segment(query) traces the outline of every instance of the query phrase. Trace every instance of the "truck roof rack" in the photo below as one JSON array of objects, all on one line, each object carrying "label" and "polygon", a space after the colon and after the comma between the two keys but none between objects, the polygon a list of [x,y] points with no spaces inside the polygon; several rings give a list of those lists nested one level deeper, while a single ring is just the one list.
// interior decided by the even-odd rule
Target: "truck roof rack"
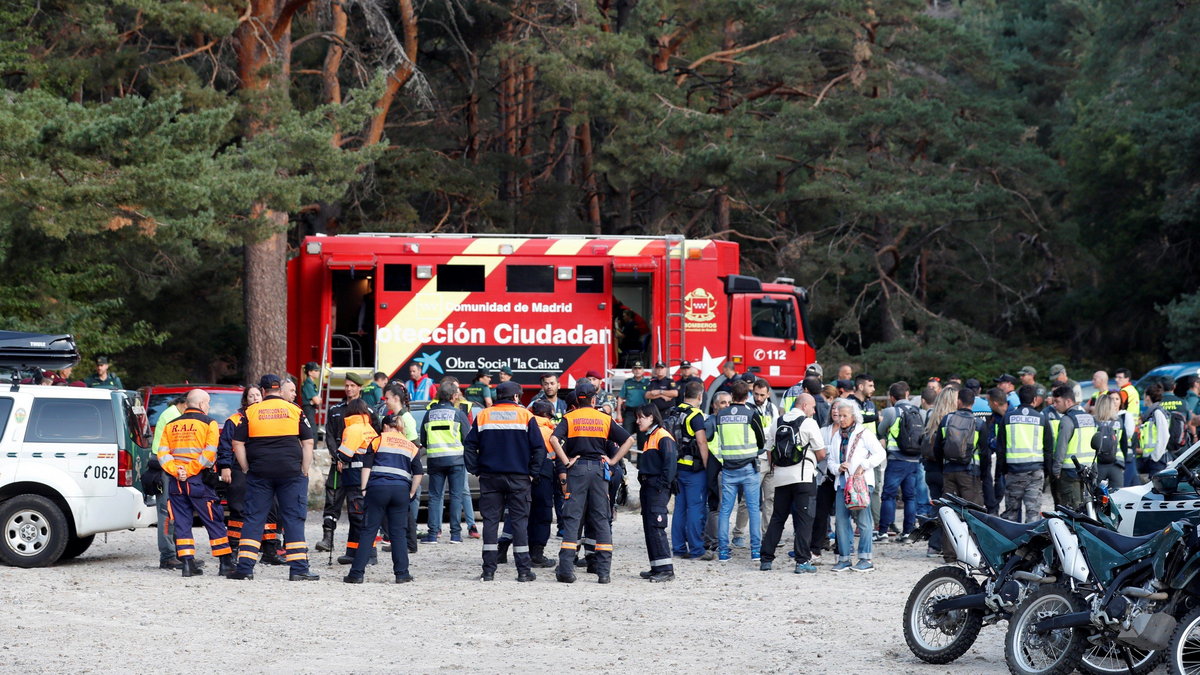
[{"label": "truck roof rack", "polygon": [[80,356],[73,336],[68,334],[45,334],[9,331],[0,331],[0,369],[22,372],[38,369],[45,370],[58,370],[72,366],[79,362]]}]

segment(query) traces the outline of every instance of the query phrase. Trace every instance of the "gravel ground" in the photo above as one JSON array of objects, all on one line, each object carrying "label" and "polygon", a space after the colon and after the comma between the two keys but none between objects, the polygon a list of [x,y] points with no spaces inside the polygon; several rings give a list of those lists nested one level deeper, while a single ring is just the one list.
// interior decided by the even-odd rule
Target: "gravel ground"
[{"label": "gravel ground", "polygon": [[[236,582],[214,576],[216,563],[210,560],[205,576],[188,579],[158,569],[153,529],[102,535],[82,557],[47,569],[0,568],[0,601],[10,608],[0,632],[6,670],[49,672],[178,671],[185,669],[314,672],[452,671],[495,672],[560,669],[653,672],[678,669],[823,673],[1002,673],[1004,625],[984,627],[975,646],[956,663],[937,667],[916,660],[904,644],[900,616],[913,583],[939,562],[925,558],[923,545],[879,544],[875,572],[831,574],[829,552],[817,574],[796,575],[779,559],[775,570],[761,573],[743,548],[728,562],[677,561],[677,579],[667,584],[649,584],[636,576],[647,564],[639,515],[623,511],[616,521],[613,584],[601,587],[586,573],[573,586],[554,582],[553,570],[541,571],[533,584],[517,584],[513,566],[502,566],[493,584],[478,582],[481,542],[424,546],[411,562],[414,584],[392,585],[389,562],[368,569],[366,585],[341,584],[345,569],[318,555],[312,567],[324,577],[317,583],[289,583],[285,567],[259,567],[254,581]],[[319,539],[319,511],[308,515],[308,542]],[[207,550],[205,534],[197,528],[198,549]]]}]

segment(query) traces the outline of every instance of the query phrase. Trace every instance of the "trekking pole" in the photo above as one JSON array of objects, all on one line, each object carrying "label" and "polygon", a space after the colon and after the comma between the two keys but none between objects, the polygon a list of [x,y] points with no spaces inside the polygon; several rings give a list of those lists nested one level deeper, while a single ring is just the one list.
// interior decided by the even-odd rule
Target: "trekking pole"
[{"label": "trekking pole", "polygon": [[[335,540],[335,532],[331,530],[329,555],[328,560],[328,565],[331,567],[333,563],[333,552],[336,547]],[[337,484],[340,472],[334,471],[333,474],[333,490],[335,494],[338,488]]]}]

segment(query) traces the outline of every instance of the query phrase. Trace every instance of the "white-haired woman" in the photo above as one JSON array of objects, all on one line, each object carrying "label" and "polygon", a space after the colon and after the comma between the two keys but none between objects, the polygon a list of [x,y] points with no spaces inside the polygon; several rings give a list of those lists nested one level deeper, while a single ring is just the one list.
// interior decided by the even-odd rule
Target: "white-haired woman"
[{"label": "white-haired woman", "polygon": [[[872,549],[873,520],[869,506],[869,493],[874,490],[874,468],[885,460],[885,452],[876,437],[863,426],[861,409],[855,402],[847,399],[837,399],[831,406],[837,412],[835,425],[831,431],[827,447],[828,466],[835,475],[835,526],[838,555],[838,562],[831,569],[834,573],[849,570],[864,572],[873,570]],[[846,490],[854,477],[861,477],[866,482],[868,507],[851,510],[846,503]],[[858,532],[858,561],[851,565],[856,525]]]}]

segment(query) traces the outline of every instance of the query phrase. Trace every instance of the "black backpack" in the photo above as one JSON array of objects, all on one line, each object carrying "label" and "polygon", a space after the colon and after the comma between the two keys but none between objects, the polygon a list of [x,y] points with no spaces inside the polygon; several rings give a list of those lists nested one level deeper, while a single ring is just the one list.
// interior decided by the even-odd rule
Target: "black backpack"
[{"label": "black backpack", "polygon": [[806,418],[803,414],[788,422],[781,418],[777,425],[771,459],[773,466],[778,467],[794,466],[804,461],[811,461],[815,462],[815,458],[810,457],[807,452],[808,449],[800,445],[799,438],[800,426]]},{"label": "black backpack", "polygon": [[915,406],[909,405],[897,406],[897,418],[894,424],[899,424],[896,441],[901,455],[912,457],[922,456],[922,440],[924,433],[924,421],[920,412]]},{"label": "black backpack", "polygon": [[947,416],[945,424],[943,444],[943,454],[944,460],[958,463],[971,463],[974,459],[976,433],[977,429],[975,416],[968,414],[960,414],[956,412]]},{"label": "black backpack", "polygon": [[1096,429],[1096,433],[1091,442],[1092,447],[1095,451],[1095,458],[1097,463],[1107,465],[1115,463],[1119,449],[1119,444],[1117,431],[1118,427],[1116,421],[1109,420],[1099,422]]},{"label": "black backpack", "polygon": [[681,457],[689,455],[697,457],[695,437],[688,433],[685,422],[697,409],[690,407],[676,406],[667,412],[663,419],[662,428],[668,432],[674,440],[678,450],[677,454]]},{"label": "black backpack", "polygon": [[1164,410],[1167,414],[1169,422],[1168,429],[1168,437],[1166,446],[1166,450],[1172,454],[1176,454],[1187,446],[1189,440],[1188,427],[1186,418],[1182,412],[1178,410],[1168,412]]}]

